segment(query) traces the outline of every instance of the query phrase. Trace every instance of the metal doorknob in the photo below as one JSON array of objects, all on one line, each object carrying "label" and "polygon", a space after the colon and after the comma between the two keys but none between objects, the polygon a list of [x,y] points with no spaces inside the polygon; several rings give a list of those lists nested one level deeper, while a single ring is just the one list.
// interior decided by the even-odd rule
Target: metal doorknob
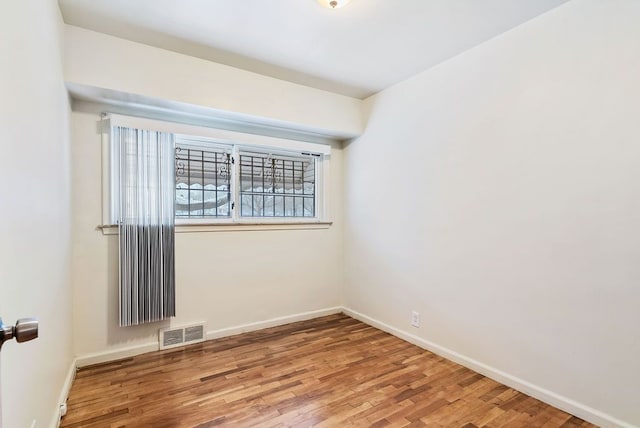
[{"label": "metal doorknob", "polygon": [[35,318],[23,318],[18,320],[15,326],[9,326],[4,324],[0,317],[0,349],[5,342],[14,338],[20,343],[32,340],[38,337],[38,320]]}]

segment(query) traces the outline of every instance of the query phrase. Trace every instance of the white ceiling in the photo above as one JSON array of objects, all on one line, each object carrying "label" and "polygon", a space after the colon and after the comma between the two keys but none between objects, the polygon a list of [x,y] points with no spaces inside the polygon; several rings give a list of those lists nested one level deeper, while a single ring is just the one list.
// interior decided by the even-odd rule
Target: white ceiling
[{"label": "white ceiling", "polygon": [[354,0],[344,8],[333,10],[324,9],[314,0],[58,0],[66,23],[146,44],[206,59],[281,79],[359,98],[363,98],[435,65],[553,8],[569,0]]}]

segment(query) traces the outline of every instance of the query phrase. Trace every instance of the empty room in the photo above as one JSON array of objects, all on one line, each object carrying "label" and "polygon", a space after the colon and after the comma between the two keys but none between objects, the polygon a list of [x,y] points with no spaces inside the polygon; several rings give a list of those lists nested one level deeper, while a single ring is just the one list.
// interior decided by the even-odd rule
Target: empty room
[{"label": "empty room", "polygon": [[3,220],[0,227],[0,428],[151,427],[640,427],[640,0],[2,0],[0,12],[0,129]]}]

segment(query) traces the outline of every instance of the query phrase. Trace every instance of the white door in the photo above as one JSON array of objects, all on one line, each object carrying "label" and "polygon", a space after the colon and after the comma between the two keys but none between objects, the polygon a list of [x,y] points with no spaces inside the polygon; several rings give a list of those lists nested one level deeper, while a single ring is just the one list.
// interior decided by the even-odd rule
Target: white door
[{"label": "white door", "polygon": [[[15,326],[6,325],[2,322],[2,318],[0,318],[0,351],[4,342],[5,342],[15,338],[17,342],[21,343],[23,342],[32,340],[38,337],[38,320],[34,318],[26,318],[18,320]],[[1,374],[1,354],[0,356],[0,428],[2,428],[2,423],[3,415],[2,417]]]}]

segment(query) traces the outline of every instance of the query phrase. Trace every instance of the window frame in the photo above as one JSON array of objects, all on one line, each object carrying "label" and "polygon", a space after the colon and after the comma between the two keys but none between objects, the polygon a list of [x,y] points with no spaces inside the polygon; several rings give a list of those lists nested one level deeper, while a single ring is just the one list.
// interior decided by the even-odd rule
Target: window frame
[{"label": "window frame", "polygon": [[[235,230],[266,230],[309,229],[328,228],[331,224],[329,204],[331,145],[323,143],[316,143],[200,126],[136,117],[113,114],[103,114],[99,127],[101,136],[102,154],[102,223],[99,227],[106,234],[117,233],[117,226],[113,211],[113,201],[118,198],[113,186],[118,182],[111,165],[111,126],[121,126],[165,132],[174,134],[174,144],[181,140],[185,140],[195,147],[199,145],[231,146],[235,162],[232,166],[231,189],[231,199],[235,206],[229,218],[212,217],[194,218],[175,217],[176,231],[181,232],[193,232]],[[239,163],[239,154],[242,150],[279,155],[295,156],[308,155],[313,156],[315,163],[315,217],[242,217],[238,206],[240,173]]]},{"label": "window frame", "polygon": [[[250,145],[240,142],[226,141],[205,137],[199,137],[191,135],[175,134],[175,143],[176,147],[181,141],[189,141],[188,145],[192,147],[225,147],[231,149],[232,159],[232,173],[230,182],[232,207],[230,216],[226,218],[207,217],[195,218],[175,217],[176,225],[186,225],[195,224],[200,225],[213,224],[217,225],[224,224],[260,224],[317,223],[324,221],[325,205],[325,191],[324,186],[325,170],[325,164],[328,163],[327,156],[311,151],[300,151],[288,150],[276,147]],[[314,196],[314,202],[315,208],[313,217],[296,217],[242,216],[240,206],[240,152],[250,152],[285,156],[308,157],[314,161],[314,179],[315,183]]]},{"label": "window frame", "polygon": [[[179,141],[189,141],[188,146],[196,148],[200,147],[205,148],[209,147],[216,148],[230,148],[232,158],[234,157],[233,144],[229,142],[223,142],[208,138],[201,138],[190,135],[174,134],[174,151]],[[194,217],[194,218],[174,216],[176,225],[185,225],[196,224],[200,225],[215,224],[226,224],[233,223],[234,211],[232,207],[229,217],[217,217],[213,216],[207,217]],[[229,184],[230,188],[230,203],[235,205],[235,168],[232,161],[231,171],[232,171]]]}]

